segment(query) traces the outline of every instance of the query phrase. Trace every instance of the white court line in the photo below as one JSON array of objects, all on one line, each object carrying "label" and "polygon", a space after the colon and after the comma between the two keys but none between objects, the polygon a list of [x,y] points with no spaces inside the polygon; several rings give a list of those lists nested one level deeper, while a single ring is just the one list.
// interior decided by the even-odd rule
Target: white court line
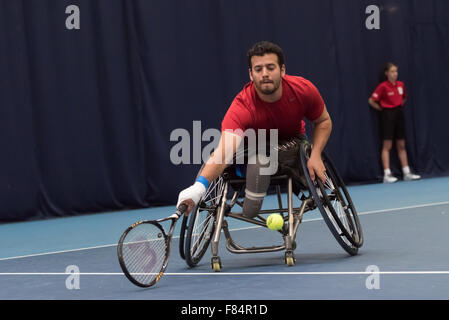
[{"label": "white court line", "polygon": [[[295,275],[368,275],[376,274],[383,275],[449,275],[449,271],[380,271],[376,272],[360,271],[356,271],[352,272],[347,272],[216,272],[202,273],[198,272],[176,273],[164,273],[164,276],[246,276],[251,275],[255,276],[264,275],[276,276]],[[62,275],[66,276],[70,275],[89,276],[124,276],[124,273],[100,273],[94,272],[90,273],[86,272],[86,273],[81,272],[77,273],[49,272],[18,272],[16,273],[0,273],[0,276],[12,276],[16,275],[21,276],[58,276]],[[144,273],[140,274],[144,276]]]},{"label": "white court line", "polygon": [[[111,247],[117,246],[117,244],[107,244],[109,245],[104,245],[82,248],[65,250],[34,254],[4,258],[0,258],[0,261],[3,261],[16,259],[32,257],[47,255],[64,253],[80,251],[96,249]],[[410,209],[420,208],[432,206],[445,205],[449,204],[449,200],[444,202],[439,202],[419,205],[409,206],[396,208],[376,210],[363,212],[357,214],[360,216],[364,215],[382,213],[394,211],[398,211]],[[260,226],[253,226],[249,227],[233,229],[229,231],[236,231],[254,229],[259,228],[263,228]],[[314,219],[304,219],[302,223],[323,220],[323,218],[316,218]],[[173,239],[179,238],[179,236],[174,236]]]},{"label": "white court line", "polygon": [[117,244],[108,244],[110,245],[105,245],[90,247],[74,249],[57,251],[42,253],[34,254],[19,256],[3,258],[0,258],[0,261],[4,261],[9,260],[24,258],[40,256],[56,254],[72,252],[88,250],[95,249],[110,247],[117,246]]}]

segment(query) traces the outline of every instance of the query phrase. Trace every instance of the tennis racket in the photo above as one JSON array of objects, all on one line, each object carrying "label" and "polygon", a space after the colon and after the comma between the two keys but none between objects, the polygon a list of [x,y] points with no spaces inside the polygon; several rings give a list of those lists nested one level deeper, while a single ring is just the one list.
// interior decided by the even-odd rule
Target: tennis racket
[{"label": "tennis racket", "polygon": [[[126,277],[134,284],[140,287],[150,287],[157,283],[163,275],[167,267],[170,250],[170,244],[176,222],[182,214],[186,211],[187,207],[185,204],[181,204],[174,214],[166,218],[152,221],[141,221],[134,224],[127,228],[121,237],[118,244],[117,251],[120,265]],[[171,221],[171,226],[167,235],[160,223],[165,221]]]}]

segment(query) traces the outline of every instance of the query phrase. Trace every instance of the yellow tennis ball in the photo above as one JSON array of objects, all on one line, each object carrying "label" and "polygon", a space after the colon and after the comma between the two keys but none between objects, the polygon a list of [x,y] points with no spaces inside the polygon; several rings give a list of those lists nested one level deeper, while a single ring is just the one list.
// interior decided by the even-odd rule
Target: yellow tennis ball
[{"label": "yellow tennis ball", "polygon": [[284,223],[284,221],[283,217],[279,214],[272,214],[267,218],[266,223],[267,227],[272,230],[276,230],[275,231],[279,230],[283,227]]}]

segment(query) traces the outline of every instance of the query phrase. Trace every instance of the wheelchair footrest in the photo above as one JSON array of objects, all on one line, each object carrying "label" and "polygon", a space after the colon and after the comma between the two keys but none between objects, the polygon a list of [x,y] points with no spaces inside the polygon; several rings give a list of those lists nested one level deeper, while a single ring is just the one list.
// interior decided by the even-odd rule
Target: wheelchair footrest
[{"label": "wheelchair footrest", "polygon": [[257,253],[272,252],[285,250],[285,245],[274,246],[264,247],[250,247],[248,248],[242,247],[238,245],[230,239],[228,239],[226,243],[226,248],[232,253],[240,254],[253,253]]}]

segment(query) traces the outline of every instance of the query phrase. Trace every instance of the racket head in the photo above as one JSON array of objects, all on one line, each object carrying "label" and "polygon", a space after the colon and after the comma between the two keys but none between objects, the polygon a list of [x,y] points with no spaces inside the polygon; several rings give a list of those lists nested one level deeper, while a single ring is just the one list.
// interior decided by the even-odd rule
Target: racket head
[{"label": "racket head", "polygon": [[134,224],[125,230],[118,243],[117,252],[120,265],[125,275],[131,282],[140,287],[150,287],[159,281],[163,274],[167,265],[169,253],[169,239],[161,225],[155,221],[141,221]]}]

